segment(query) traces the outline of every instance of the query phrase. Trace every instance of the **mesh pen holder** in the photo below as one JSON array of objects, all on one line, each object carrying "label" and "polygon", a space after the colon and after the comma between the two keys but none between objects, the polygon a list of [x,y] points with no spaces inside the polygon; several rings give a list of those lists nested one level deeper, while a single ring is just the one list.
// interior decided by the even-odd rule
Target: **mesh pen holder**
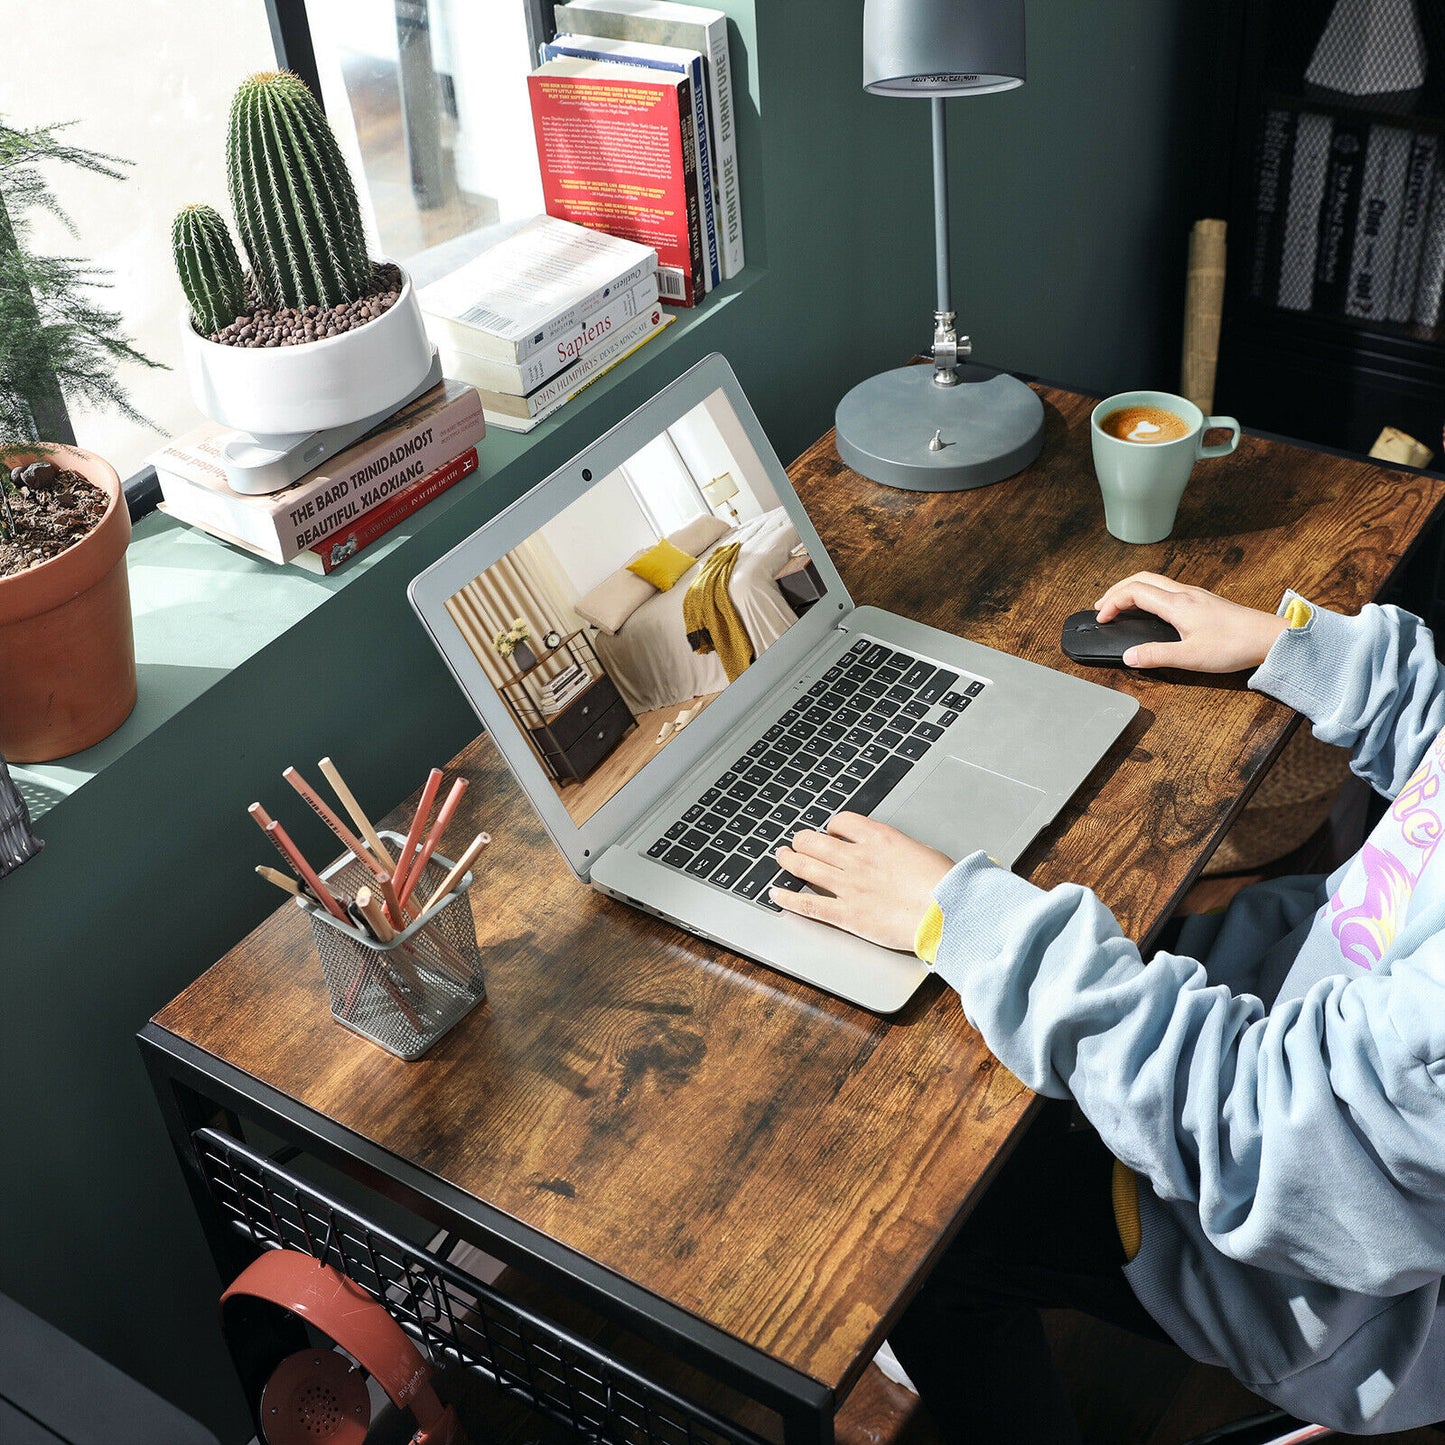
[{"label": "mesh pen holder", "polygon": [[[449,893],[386,944],[306,901],[298,900],[309,917],[335,1020],[403,1060],[417,1059],[486,996],[472,911],[464,895],[474,879],[469,870]],[[376,888],[372,871],[348,853],[320,874],[336,894],[349,898],[361,887]],[[452,861],[434,853],[411,897],[426,900],[453,867]],[[396,833],[380,833],[394,856],[400,856],[407,840]]]}]

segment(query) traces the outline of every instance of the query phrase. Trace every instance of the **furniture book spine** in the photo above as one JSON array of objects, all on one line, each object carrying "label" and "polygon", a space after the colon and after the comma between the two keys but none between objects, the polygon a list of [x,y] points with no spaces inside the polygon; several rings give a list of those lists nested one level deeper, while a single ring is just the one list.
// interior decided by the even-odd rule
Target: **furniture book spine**
[{"label": "furniture book spine", "polygon": [[378,504],[350,525],[303,549],[290,559],[291,564],[326,575],[395,528],[399,523],[478,468],[479,462],[477,449],[472,447],[403,490]]},{"label": "furniture book spine", "polygon": [[541,65],[527,77],[546,213],[651,246],[659,253],[659,291],[668,303],[693,307],[701,297],[702,248],[689,82],[685,75],[641,74],[635,67],[562,58]]},{"label": "furniture book spine", "polygon": [[1286,198],[1290,189],[1289,174],[1295,130],[1295,113],[1282,108],[1272,108],[1266,113],[1256,149],[1254,230],[1248,284],[1249,295],[1255,299],[1271,299],[1277,294]]},{"label": "furniture book spine", "polygon": [[1337,117],[1334,125],[1321,209],[1320,229],[1316,259],[1314,311],[1334,314],[1343,311],[1361,184],[1365,144],[1368,132],[1368,122]]},{"label": "furniture book spine", "polygon": [[1391,321],[1406,323],[1412,320],[1429,211],[1431,190],[1437,162],[1438,138],[1432,133],[1418,132],[1413,137],[1400,215],[1400,232],[1390,296],[1389,317]]},{"label": "furniture book spine", "polygon": [[1280,257],[1277,304],[1284,309],[1308,311],[1313,303],[1320,214],[1333,125],[1329,116],[1303,112],[1298,118],[1283,241]]},{"label": "furniture book spine", "polygon": [[655,304],[659,299],[658,278],[655,270],[633,289],[616,294],[612,300],[557,337],[547,348],[515,366],[471,354],[463,341],[451,346],[446,340],[439,345],[443,365],[449,375],[464,375],[471,384],[493,391],[525,396],[577,361],[586,348],[599,342],[615,329]]},{"label": "furniture book spine", "polygon": [[1421,258],[1420,275],[1415,298],[1412,319],[1417,325],[1435,327],[1441,319],[1442,294],[1445,290],[1445,166],[1437,170],[1433,181],[1429,214]]},{"label": "furniture book spine", "polygon": [[488,424],[507,430],[529,431],[602,375],[629,357],[638,349],[652,340],[676,320],[676,315],[660,305],[647,314],[648,323],[633,339],[621,334],[611,340],[616,347],[615,354],[594,356],[592,365],[585,373],[579,372],[573,384],[529,415],[521,416],[488,408],[483,411]]},{"label": "furniture book spine", "polygon": [[515,364],[524,361],[611,299],[620,290],[627,290],[657,270],[656,250],[597,230],[545,215],[534,218],[508,237],[421,292],[419,299],[433,336],[449,335],[471,353]]},{"label": "furniture book spine", "polygon": [[1375,124],[1371,129],[1361,187],[1361,193],[1345,308],[1347,315],[1363,319],[1381,319],[1388,314],[1411,139],[1410,132],[1395,126]]},{"label": "furniture book spine", "polygon": [[692,87],[694,127],[697,143],[698,186],[706,255],[707,290],[716,287],[722,280],[717,208],[704,61],[700,51],[596,37],[561,35],[541,48],[542,59],[571,58],[607,61],[687,74]]},{"label": "furniture book spine", "polygon": [[450,379],[400,412],[378,429],[286,488],[269,495],[238,495],[227,486],[220,452],[231,432],[209,427],[171,444],[152,458],[169,512],[180,519],[249,544],[271,560],[282,563],[479,442],[486,432],[480,396],[475,388]]},{"label": "furniture book spine", "polygon": [[662,0],[574,0],[554,7],[558,28],[571,32],[691,48],[704,54],[709,95],[709,124],[713,142],[714,180],[721,207],[722,273],[725,280],[739,273],[745,264],[727,15],[720,10]]}]

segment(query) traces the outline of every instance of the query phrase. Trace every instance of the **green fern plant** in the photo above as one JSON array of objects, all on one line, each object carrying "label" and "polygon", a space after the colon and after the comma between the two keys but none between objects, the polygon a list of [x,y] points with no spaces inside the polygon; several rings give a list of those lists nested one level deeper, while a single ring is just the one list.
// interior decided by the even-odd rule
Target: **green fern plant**
[{"label": "green fern plant", "polygon": [[293,72],[261,72],[242,82],[232,102],[227,137],[227,176],[231,204],[259,297],[267,306],[332,306],[356,300],[369,289],[373,276],[354,184],[333,132],[309,88]]},{"label": "green fern plant", "polygon": [[172,245],[176,267],[198,329],[205,334],[213,334],[231,323],[245,309],[246,289],[240,260],[225,221],[215,209],[206,205],[192,205],[184,208],[176,217],[172,227]]}]

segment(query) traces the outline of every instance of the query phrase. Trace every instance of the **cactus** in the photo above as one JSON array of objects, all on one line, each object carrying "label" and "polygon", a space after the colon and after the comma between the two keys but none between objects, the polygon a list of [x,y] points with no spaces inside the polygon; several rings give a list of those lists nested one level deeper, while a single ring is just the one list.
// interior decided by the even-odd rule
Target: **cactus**
[{"label": "cactus", "polygon": [[224,220],[214,208],[206,205],[189,205],[177,214],[172,227],[172,241],[175,263],[198,329],[205,334],[217,333],[244,311],[246,297],[244,278],[238,254]]},{"label": "cactus", "polygon": [[328,122],[307,86],[295,75],[285,71],[256,73],[241,84],[232,103],[227,140],[227,172],[231,203],[259,297],[265,306],[332,306],[357,300],[371,285],[373,269],[367,253],[360,210],[351,176]]}]

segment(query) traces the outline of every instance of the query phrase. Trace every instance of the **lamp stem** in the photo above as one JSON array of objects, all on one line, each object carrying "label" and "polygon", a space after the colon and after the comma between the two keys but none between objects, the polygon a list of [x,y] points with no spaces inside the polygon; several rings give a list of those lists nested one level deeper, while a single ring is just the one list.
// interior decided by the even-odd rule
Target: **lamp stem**
[{"label": "lamp stem", "polygon": [[951,291],[948,210],[947,147],[943,96],[931,97],[937,293],[937,311],[944,314],[951,311]]},{"label": "lamp stem", "polygon": [[960,384],[957,365],[961,359],[966,360],[972,350],[969,338],[957,336],[951,298],[948,183],[944,97],[934,95],[931,99],[935,227],[937,306],[935,311],[932,353],[935,366],[933,382],[942,388]]}]

